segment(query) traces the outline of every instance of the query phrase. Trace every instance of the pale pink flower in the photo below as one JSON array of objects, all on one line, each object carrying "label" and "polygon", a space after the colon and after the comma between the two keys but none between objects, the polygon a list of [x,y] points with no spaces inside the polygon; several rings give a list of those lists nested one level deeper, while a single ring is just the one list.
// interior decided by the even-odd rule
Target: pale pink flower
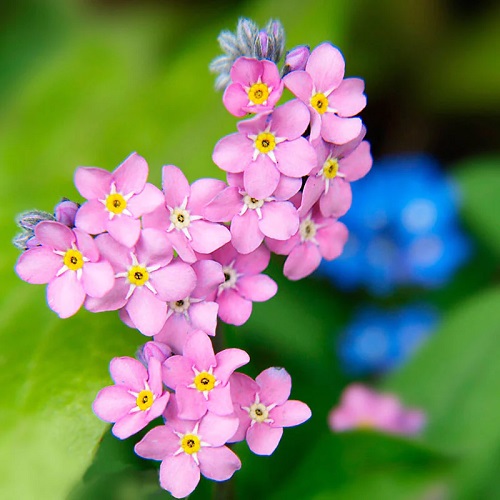
[{"label": "pale pink flower", "polygon": [[232,416],[219,416],[208,412],[204,417],[196,421],[179,419],[177,413],[176,398],[173,394],[165,413],[165,425],[158,426],[149,431],[139,443],[134,447],[135,453],[143,458],[161,461],[160,472],[160,486],[176,498],[183,498],[191,494],[199,483],[200,474],[211,480],[220,481],[228,480],[235,472],[241,468],[241,463],[236,454],[224,445],[234,433],[238,425],[238,419]]},{"label": "pale pink flower", "polygon": [[175,355],[166,360],[164,364],[163,377],[164,383],[176,392],[177,403],[179,408],[179,418],[191,420],[198,420],[208,411],[220,415],[229,415],[233,413],[233,408],[228,380],[233,371],[247,363],[250,359],[247,353],[240,349],[233,348],[223,350],[215,355],[210,338],[203,332],[199,330],[190,334],[184,346],[183,356]]},{"label": "pale pink flower", "polygon": [[167,302],[181,299],[192,292],[196,283],[196,276],[190,265],[178,260],[173,260],[173,251],[165,233],[157,229],[149,228],[141,231],[139,240],[134,248],[128,248],[120,244],[108,234],[97,236],[96,242],[102,254],[111,264],[115,273],[114,285],[111,291],[100,299],[88,299],[85,305],[89,311],[98,312],[125,308],[134,326],[143,334],[149,336],[156,335],[162,328],[167,318]]},{"label": "pale pink flower", "polygon": [[111,173],[103,169],[91,167],[79,167],[75,174],[75,184],[80,194],[88,200],[77,212],[75,225],[91,234],[96,235],[107,231],[112,237],[125,246],[130,247],[134,246],[140,234],[141,224],[139,219],[142,215],[150,212],[163,203],[163,197],[161,191],[153,185],[146,182],[148,174],[148,166],[145,160],[136,153],[132,153],[116,170]]},{"label": "pale pink flower", "polygon": [[106,387],[99,391],[93,404],[94,413],[104,421],[114,423],[112,430],[113,434],[120,439],[124,439],[136,433],[145,427],[149,422],[162,414],[169,400],[170,394],[164,390],[162,382],[160,361],[151,357],[147,370],[138,360],[127,357],[113,358],[110,364],[110,372],[115,385]]},{"label": "pale pink flower", "polygon": [[229,231],[225,226],[205,220],[203,213],[205,205],[221,191],[226,187],[225,182],[214,179],[199,179],[190,186],[182,171],[177,166],[169,165],[162,168],[162,179],[165,204],[160,206],[153,212],[143,217],[144,227],[153,227],[166,230],[168,238],[181,259],[187,262],[192,263],[198,260],[197,253],[205,255],[209,254],[229,241],[231,237]]},{"label": "pale pink flower", "polygon": [[369,171],[372,165],[372,158],[370,152],[370,144],[366,141],[361,142],[365,134],[364,127],[362,134],[353,141],[341,146],[332,144],[319,140],[316,146],[318,161],[318,166],[312,171],[305,184],[302,197],[302,203],[299,209],[299,214],[306,214],[319,200],[319,207],[323,217],[340,217],[346,213],[351,205],[352,197],[350,183],[364,177]]},{"label": "pale pink flower", "polygon": [[24,252],[20,257],[16,265],[16,271],[22,280],[35,284],[48,284],[47,291],[48,306],[62,318],[66,318],[76,313],[82,305],[86,297],[102,297],[112,288],[114,280],[112,267],[108,262],[102,259],[93,238],[80,229],[71,229],[62,223],[54,221],[43,221],[36,225],[34,235],[40,246],[35,247]]},{"label": "pale pink flower", "polygon": [[296,99],[288,102],[277,108],[270,114],[263,114],[238,123],[239,132],[222,138],[215,146],[213,154],[213,161],[222,169],[230,173],[238,173],[243,172],[243,183],[245,191],[253,198],[261,199],[273,195],[278,186],[281,176],[294,178],[299,180],[310,172],[316,165],[316,154],[314,149],[302,135],[309,123],[309,113],[305,105]]},{"label": "pale pink flower", "polygon": [[216,301],[219,306],[218,315],[224,322],[239,326],[247,321],[252,311],[252,302],[258,302],[267,301],[277,293],[277,284],[269,277],[261,273],[268,265],[270,258],[270,252],[263,244],[255,250],[247,254],[239,254],[232,244],[228,243],[211,255],[213,259],[221,263],[224,276],[224,282],[218,286]]},{"label": "pale pink flower", "polygon": [[254,380],[241,373],[235,373],[231,376],[230,381],[235,413],[239,419],[238,429],[229,442],[236,442],[245,439],[251,451],[259,455],[269,455],[273,453],[279,443],[283,433],[283,428],[298,425],[309,419],[311,415],[311,411],[305,403],[288,399],[291,391],[291,378],[287,371],[283,368],[272,367],[265,370]]},{"label": "pale pink flower", "polygon": [[380,394],[371,389],[360,384],[355,383],[347,387],[344,391],[339,405],[331,410],[328,419],[331,430],[339,432],[354,429],[375,429],[391,433],[412,435],[420,432],[425,424],[425,415],[422,411],[415,409],[407,409],[403,407],[400,401],[394,394]]},{"label": "pale pink flower", "polygon": [[221,264],[212,260],[202,260],[193,264],[192,267],[196,274],[196,286],[190,295],[176,301],[169,301],[168,306],[167,319],[161,331],[155,336],[155,340],[165,343],[172,349],[175,354],[182,354],[184,346],[189,334],[195,330],[200,330],[214,337],[217,323],[218,304],[209,298],[214,295],[215,290],[225,280]]},{"label": "pale pink flower", "polygon": [[304,71],[293,71],[284,77],[285,86],[297,97],[308,106],[311,116],[311,130],[310,139],[314,142],[321,136],[325,141],[337,144],[344,144],[356,138],[361,132],[362,123],[360,118],[352,118],[366,106],[366,97],[364,93],[364,81],[358,78],[352,78],[344,79],[345,61],[340,51],[329,43],[323,43],[314,49],[308,59]]},{"label": "pale pink flower", "polygon": [[261,60],[245,57],[241,57],[236,60],[231,69],[230,74],[232,82],[226,89],[223,96],[223,102],[229,112],[235,116],[241,117],[248,113],[260,113],[272,110],[280,98],[283,90],[283,83],[281,80],[278,68],[274,62],[265,59]]}]

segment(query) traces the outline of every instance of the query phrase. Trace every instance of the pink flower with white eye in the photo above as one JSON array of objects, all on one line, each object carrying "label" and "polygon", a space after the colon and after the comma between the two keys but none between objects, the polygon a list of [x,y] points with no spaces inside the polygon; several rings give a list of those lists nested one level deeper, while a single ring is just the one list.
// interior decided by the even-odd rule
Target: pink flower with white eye
[{"label": "pink flower with white eye", "polygon": [[151,358],[147,369],[137,360],[127,357],[121,357],[112,359],[110,366],[110,372],[115,385],[106,387],[99,391],[93,404],[93,412],[104,421],[114,423],[112,431],[115,436],[121,439],[127,438],[144,428],[149,422],[162,414],[169,400],[170,394],[163,389],[161,374],[161,362],[157,359]]},{"label": "pink flower with white eye", "polygon": [[110,235],[120,243],[128,247],[134,246],[139,237],[141,227],[140,216],[150,212],[163,203],[163,197],[161,191],[153,185],[146,182],[148,174],[148,166],[145,160],[136,153],[132,153],[116,170],[111,173],[103,169],[91,167],[79,167],[75,174],[75,184],[80,194],[88,200],[77,212],[75,225],[90,234],[99,234],[107,231]]},{"label": "pink flower with white eye", "polygon": [[352,197],[350,183],[364,177],[369,171],[372,165],[372,158],[370,152],[370,144],[366,141],[362,141],[365,133],[364,127],[362,133],[357,139],[341,146],[326,143],[320,139],[316,147],[318,156],[318,166],[312,171],[305,184],[302,197],[302,203],[299,209],[299,214],[306,214],[319,200],[319,209],[324,217],[340,217],[346,213],[351,205]]},{"label": "pink flower with white eye", "polygon": [[176,392],[176,397],[179,410],[179,418],[191,420],[198,420],[208,411],[218,415],[229,415],[233,413],[233,408],[228,380],[233,371],[247,363],[250,359],[247,353],[240,349],[233,348],[223,350],[215,355],[210,339],[202,330],[191,333],[185,343],[183,356],[175,355],[166,360],[163,366],[163,380],[165,384]]},{"label": "pink flower with white eye", "polygon": [[61,223],[54,221],[43,221],[36,225],[34,235],[40,245],[24,252],[20,257],[16,265],[16,272],[23,280],[33,284],[48,284],[47,291],[48,306],[62,318],[66,318],[73,315],[80,309],[86,297],[102,297],[112,288],[114,280],[112,266],[106,261],[101,259],[99,251],[92,237],[78,229],[72,229]]},{"label": "pink flower with white eye", "polygon": [[143,334],[149,336],[156,335],[162,328],[167,318],[167,302],[178,300],[190,294],[196,283],[196,276],[191,266],[181,261],[172,260],[173,252],[165,232],[150,228],[142,230],[136,246],[131,249],[121,245],[108,234],[97,236],[96,242],[102,254],[111,264],[115,273],[114,285],[111,291],[100,299],[88,299],[84,307],[93,312],[114,310],[125,308],[134,326]]},{"label": "pink flower with white eye", "polygon": [[310,138],[313,143],[321,136],[325,141],[337,144],[344,144],[356,138],[361,132],[362,123],[360,118],[352,118],[366,106],[366,97],[364,93],[364,81],[358,78],[352,78],[344,79],[345,61],[340,51],[329,43],[323,43],[314,49],[308,59],[304,71],[293,71],[284,77],[285,86],[297,97],[309,107],[311,118],[311,131]]},{"label": "pink flower with white eye", "polygon": [[165,425],[158,426],[149,431],[139,443],[134,448],[136,454],[144,458],[161,461],[160,472],[160,486],[176,498],[183,498],[191,494],[199,483],[201,473],[206,478],[218,481],[224,481],[229,479],[235,471],[241,469],[241,462],[235,453],[224,445],[234,433],[238,425],[238,419],[231,416],[218,416],[208,412],[201,420],[194,421],[178,419],[176,398],[173,394],[164,415],[166,421]]},{"label": "pink flower with white eye", "polygon": [[177,354],[182,354],[184,346],[189,334],[196,330],[200,330],[214,337],[217,323],[218,304],[207,297],[213,295],[218,286],[225,280],[220,263],[210,260],[202,260],[193,264],[192,267],[196,274],[196,286],[190,295],[176,301],[172,301],[168,303],[167,319],[161,331],[155,336],[155,340],[165,343]]},{"label": "pink flower with white eye", "polygon": [[[309,275],[316,270],[323,258],[330,261],[340,256],[348,238],[348,231],[345,225],[332,217],[326,218],[315,208],[300,218],[300,224],[298,232],[287,241],[278,241],[266,237],[266,244],[272,252],[283,255],[288,255],[284,265],[284,275],[291,280],[299,280]],[[298,195],[295,199],[301,199]]]},{"label": "pink flower with white eye", "polygon": [[268,265],[270,258],[270,251],[263,245],[246,255],[238,253],[232,244],[228,243],[212,254],[212,258],[221,263],[225,280],[218,288],[216,301],[219,306],[218,315],[224,322],[239,326],[247,321],[252,311],[252,302],[258,302],[267,301],[277,293],[277,284],[269,277],[261,273]]},{"label": "pink flower with white eye", "polygon": [[273,195],[278,186],[282,176],[293,178],[298,182],[316,166],[316,154],[314,149],[302,135],[309,123],[309,113],[305,105],[296,99],[288,102],[277,108],[270,114],[263,114],[238,123],[239,132],[222,138],[215,146],[213,154],[213,161],[222,169],[230,173],[238,173],[243,172],[243,182],[245,191],[253,198],[262,199]]},{"label": "pink flower with white eye", "polygon": [[274,62],[265,59],[259,60],[245,57],[241,57],[236,60],[231,69],[230,74],[232,82],[226,89],[223,96],[223,102],[229,112],[235,116],[241,117],[248,113],[260,113],[272,110],[280,98],[283,90],[283,83],[281,80],[278,68]]},{"label": "pink flower with white eye", "polygon": [[309,419],[311,415],[311,410],[305,403],[294,400],[288,400],[291,390],[291,378],[287,371],[283,368],[272,367],[265,370],[254,380],[241,373],[235,373],[230,377],[231,389],[235,412],[239,420],[238,429],[229,442],[236,442],[246,439],[248,445],[252,452],[259,455],[271,455],[278,445],[283,433],[283,428],[298,425]]},{"label": "pink flower with white eye", "polygon": [[339,432],[354,429],[362,429],[371,428],[395,434],[411,435],[420,432],[425,424],[425,414],[420,410],[404,408],[396,396],[389,394],[380,394],[360,384],[352,384],[344,390],[339,405],[331,410],[328,419],[331,430]]},{"label": "pink flower with white eye", "polygon": [[232,180],[238,176],[230,177],[230,186],[219,193],[205,208],[204,214],[207,219],[222,222],[231,221],[231,241],[238,252],[244,254],[251,253],[260,246],[265,236],[280,240],[286,240],[298,231],[299,221],[297,210],[290,201],[281,201],[273,197],[261,199],[253,198],[240,187],[239,183],[231,185]]},{"label": "pink flower with white eye", "polygon": [[226,187],[225,182],[214,179],[199,179],[190,186],[186,178],[180,169],[172,165],[163,166],[162,177],[165,204],[160,206],[153,212],[143,217],[143,227],[153,227],[167,231],[168,238],[181,259],[187,262],[192,263],[198,260],[196,253],[203,254],[209,254],[229,241],[231,237],[228,229],[222,225],[207,221],[203,216],[203,209],[210,200]]}]

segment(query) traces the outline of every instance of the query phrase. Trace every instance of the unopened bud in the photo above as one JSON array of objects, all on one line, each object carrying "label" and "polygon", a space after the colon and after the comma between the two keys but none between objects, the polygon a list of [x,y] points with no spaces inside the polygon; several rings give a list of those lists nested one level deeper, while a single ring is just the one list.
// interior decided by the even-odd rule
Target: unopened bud
[{"label": "unopened bud", "polygon": [[283,71],[284,75],[289,73],[293,71],[304,70],[308,59],[310,54],[310,48],[307,46],[298,46],[287,52],[285,59],[285,65]]}]

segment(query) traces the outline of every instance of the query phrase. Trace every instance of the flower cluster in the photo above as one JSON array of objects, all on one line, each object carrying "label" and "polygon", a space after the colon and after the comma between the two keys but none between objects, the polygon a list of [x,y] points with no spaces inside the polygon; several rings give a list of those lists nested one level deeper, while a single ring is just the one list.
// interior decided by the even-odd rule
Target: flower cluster
[{"label": "flower cluster", "polygon": [[[344,60],[338,49],[326,42],[311,51],[303,45],[288,52],[281,72],[277,65],[284,51],[284,34],[280,23],[273,21],[261,32],[248,20],[240,20],[237,35],[222,33],[219,42],[228,55],[216,60],[211,68],[221,73],[217,84],[225,89],[222,102],[234,116],[256,115],[239,123],[236,132],[220,139],[213,152],[213,160],[227,175],[227,181],[203,178],[190,185],[180,168],[167,164],[162,171],[162,190],[147,182],[149,168],[144,158],[133,152],[113,173],[96,167],[79,167],[75,174],[75,186],[84,200],[82,204],[58,205],[55,216],[36,211],[21,216],[22,235],[15,241],[24,250],[15,268],[20,277],[31,284],[47,284],[48,305],[62,318],[74,315],[82,306],[91,312],[118,311],[123,323],[152,339],[140,348],[137,358],[117,357],[109,365],[114,385],[101,389],[92,406],[97,417],[114,424],[111,432],[120,439],[131,437],[160,416],[164,423],[150,430],[134,449],[141,457],[161,461],[160,478],[161,486],[178,498],[191,494],[202,475],[217,482],[229,479],[242,463],[227,444],[245,440],[254,454],[269,455],[276,449],[285,427],[299,425],[312,415],[306,403],[290,400],[291,378],[284,368],[268,368],[254,379],[235,371],[250,361],[248,353],[236,347],[215,352],[210,338],[218,334],[218,320],[241,326],[251,315],[253,302],[267,301],[277,293],[277,284],[264,273],[272,252],[287,256],[283,273],[293,281],[313,273],[323,257],[330,260],[339,256],[347,239],[347,228],[337,220],[351,207],[351,182],[367,174],[372,162],[364,128],[357,114],[365,107],[364,84],[359,78],[344,78]],[[278,106],[284,88],[288,88],[296,98]]]}]

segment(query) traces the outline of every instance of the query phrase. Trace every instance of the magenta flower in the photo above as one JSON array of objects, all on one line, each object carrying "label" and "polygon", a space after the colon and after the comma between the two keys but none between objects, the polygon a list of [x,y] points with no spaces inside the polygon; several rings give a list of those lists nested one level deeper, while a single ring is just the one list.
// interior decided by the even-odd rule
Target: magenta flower
[{"label": "magenta flower", "polygon": [[344,391],[339,405],[331,410],[328,419],[330,427],[333,431],[341,432],[352,429],[371,428],[395,434],[405,434],[409,435],[419,433],[425,424],[425,414],[420,410],[404,408],[396,396],[389,394],[379,394],[371,389],[360,384],[351,384]]},{"label": "magenta flower", "polygon": [[[237,185],[231,185],[219,193],[206,207],[204,212],[207,219],[221,222],[230,221],[231,241],[238,252],[244,254],[252,252],[260,246],[265,236],[278,240],[286,240],[298,231],[299,223],[298,213],[294,205],[288,201],[281,201],[273,197],[261,199],[253,198]],[[233,178],[229,178],[230,184]]]},{"label": "magenta flower", "polygon": [[213,154],[213,161],[222,169],[231,173],[244,173],[244,189],[252,198],[261,199],[273,195],[279,183],[282,176],[299,179],[308,174],[316,165],[316,154],[314,149],[302,135],[309,123],[309,114],[306,107],[296,99],[286,103],[274,110],[272,114],[264,114],[238,123],[239,132],[222,138],[215,146]]},{"label": "magenta flower", "polygon": [[167,231],[167,237],[183,261],[192,263],[198,260],[196,253],[209,254],[229,241],[231,237],[227,228],[222,225],[207,221],[203,216],[203,211],[206,204],[221,191],[226,187],[224,182],[214,179],[199,179],[190,186],[186,178],[180,169],[172,165],[163,166],[162,177],[165,204],[157,208],[153,213],[146,215],[143,219],[144,227],[153,227]]},{"label": "magenta flower", "polygon": [[146,182],[148,174],[148,166],[145,160],[136,153],[132,153],[115,171],[111,173],[103,169],[91,167],[79,167],[75,174],[75,183],[80,194],[88,200],[78,211],[76,218],[76,226],[91,234],[99,234],[107,231],[115,239],[120,243],[128,247],[134,246],[139,237],[141,226],[139,218],[144,214],[149,213],[162,204],[163,198],[161,191],[153,185]]},{"label": "magenta flower", "polygon": [[190,334],[185,343],[183,356],[175,355],[165,361],[163,373],[164,383],[176,392],[177,403],[179,408],[179,418],[191,420],[198,420],[208,411],[222,416],[232,414],[233,408],[228,380],[234,370],[249,362],[249,355],[244,351],[236,348],[226,349],[216,354],[215,356],[210,338],[203,332],[198,330]]},{"label": "magenta flower", "polygon": [[231,69],[230,74],[232,82],[226,89],[223,96],[223,102],[230,113],[237,117],[241,117],[248,113],[260,113],[272,110],[280,98],[283,90],[283,83],[281,80],[278,68],[274,62],[265,59],[259,60],[245,57],[241,57],[236,60]]},{"label": "magenta flower", "polygon": [[272,367],[265,370],[254,380],[241,373],[234,373],[230,380],[235,412],[239,419],[238,429],[229,442],[237,442],[246,438],[250,450],[259,455],[269,455],[273,453],[279,443],[283,433],[283,428],[298,425],[309,419],[311,415],[311,411],[305,403],[293,400],[288,400],[291,390],[291,377],[285,369]]},{"label": "magenta flower", "polygon": [[113,286],[113,270],[110,264],[100,258],[99,251],[93,239],[83,231],[78,229],[73,230],[61,223],[54,221],[42,221],[35,228],[35,236],[40,245],[24,252],[20,257],[16,265],[16,272],[23,280],[33,284],[48,284],[47,291],[48,306],[62,318],[66,318],[75,314],[81,307],[86,297],[103,297]]},{"label": "magenta flower", "polygon": [[200,330],[214,337],[217,323],[218,304],[206,298],[212,296],[217,288],[224,280],[221,264],[212,260],[202,260],[191,265],[196,274],[196,286],[189,296],[168,303],[167,319],[161,331],[155,336],[155,340],[166,343],[176,354],[182,354],[184,346],[189,334],[195,330]]},{"label": "magenta flower", "polygon": [[366,97],[364,93],[364,81],[358,78],[352,78],[344,79],[345,61],[340,51],[329,43],[323,43],[314,49],[308,59],[304,71],[293,71],[284,77],[285,86],[296,96],[309,107],[311,118],[311,140],[315,141],[321,136],[325,141],[337,144],[344,144],[356,138],[361,132],[362,123],[360,118],[352,118],[366,106]]},{"label": "magenta flower", "polygon": [[318,166],[312,171],[305,184],[299,214],[306,214],[318,200],[321,213],[325,217],[340,217],[346,213],[351,205],[352,197],[350,183],[364,177],[369,171],[372,165],[369,142],[365,141],[361,142],[365,132],[364,128],[362,134],[355,140],[340,147],[320,140],[316,146],[318,157]]},{"label": "magenta flower", "polygon": [[139,240],[134,248],[130,249],[120,244],[108,234],[97,236],[96,242],[102,254],[111,264],[115,273],[114,285],[111,291],[100,299],[88,299],[85,305],[88,310],[95,312],[114,310],[125,308],[134,326],[143,334],[149,336],[156,335],[162,328],[167,318],[167,302],[181,299],[192,292],[196,283],[196,276],[190,265],[177,260],[172,260],[173,254],[172,248],[164,232],[150,228],[141,231]]},{"label": "magenta flower", "polygon": [[161,461],[160,472],[160,486],[176,498],[183,498],[191,494],[199,483],[201,473],[206,478],[218,481],[225,481],[241,468],[241,462],[234,452],[224,445],[234,433],[238,425],[238,419],[231,416],[218,416],[211,413],[206,414],[201,420],[196,421],[182,420],[177,417],[177,410],[176,399],[173,395],[165,413],[166,424],[152,428],[134,448],[136,454],[144,458]]},{"label": "magenta flower", "polygon": [[[296,234],[286,241],[278,241],[266,237],[266,244],[272,252],[283,255],[288,255],[284,265],[284,275],[291,280],[299,280],[311,274],[319,266],[321,259],[332,260],[340,256],[348,238],[348,231],[345,225],[332,217],[327,218],[322,216],[318,209],[314,209],[300,218],[300,226]],[[298,204],[301,195],[297,195],[294,200]]]},{"label": "magenta flower", "polygon": [[149,422],[162,414],[169,400],[170,393],[164,391],[161,376],[161,363],[156,358],[151,358],[147,369],[137,360],[128,357],[112,358],[110,365],[110,373],[115,385],[106,387],[99,391],[93,403],[93,411],[100,419],[114,424],[112,431],[115,436],[121,439],[129,437],[144,428]]},{"label": "magenta flower", "polygon": [[228,243],[212,254],[212,258],[221,263],[225,280],[218,288],[216,301],[219,306],[218,315],[224,322],[239,326],[247,321],[252,311],[252,301],[260,302],[268,300],[277,293],[277,284],[269,277],[261,273],[268,265],[270,258],[270,252],[265,246],[261,245],[256,250],[245,255],[238,253],[232,244]]}]

